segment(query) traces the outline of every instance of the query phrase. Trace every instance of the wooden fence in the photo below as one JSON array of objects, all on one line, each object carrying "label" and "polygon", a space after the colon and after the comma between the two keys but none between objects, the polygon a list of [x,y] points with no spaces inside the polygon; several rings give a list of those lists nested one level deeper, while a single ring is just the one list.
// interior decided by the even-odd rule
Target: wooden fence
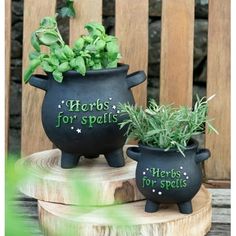
[{"label": "wooden fence", "polygon": [[[209,115],[215,118],[215,125],[220,134],[206,135],[206,145],[212,152],[212,157],[205,163],[206,177],[209,184],[228,184],[230,177],[230,0],[217,0],[209,0],[208,58],[207,95],[217,94],[215,98],[210,104]],[[162,0],[161,58],[160,89],[160,103],[172,103],[192,106],[193,72],[193,53],[194,31],[194,0]],[[116,0],[115,33],[120,42],[123,62],[130,64],[130,72],[137,70],[143,70],[147,72],[148,58],[148,0]],[[22,154],[26,155],[53,147],[52,143],[48,140],[41,125],[40,110],[44,92],[27,85],[22,85]],[[56,0],[24,0],[23,66],[24,70],[28,63],[28,54],[31,49],[30,42],[30,35],[38,26],[39,22],[42,17],[55,14]],[[70,45],[79,35],[84,33],[83,25],[90,21],[102,22],[102,0],[80,0],[74,2],[77,13],[76,18],[70,20]],[[133,90],[136,102],[142,105],[146,105],[147,93],[147,84],[145,83]],[[6,50],[7,60],[6,78],[7,92],[9,87],[10,76],[9,47],[7,46]],[[7,29],[7,42],[10,42],[10,16],[6,19]],[[6,0],[6,9],[10,8],[10,1]],[[6,121],[9,119],[9,113],[7,113]],[[6,109],[8,112],[8,99],[7,101]]]}]

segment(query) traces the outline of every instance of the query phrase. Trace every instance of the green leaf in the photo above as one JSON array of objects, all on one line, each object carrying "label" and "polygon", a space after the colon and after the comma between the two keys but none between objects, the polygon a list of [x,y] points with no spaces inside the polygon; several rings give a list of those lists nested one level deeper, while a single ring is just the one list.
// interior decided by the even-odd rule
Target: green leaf
[{"label": "green leaf", "polygon": [[117,53],[118,55],[119,51],[119,47],[118,44],[116,40],[114,40],[112,41],[107,43],[106,48],[108,52],[113,53]]},{"label": "green leaf", "polygon": [[88,30],[89,34],[92,36],[100,36],[105,34],[105,29],[103,25],[99,23],[93,22],[89,22],[91,23],[86,24],[84,28]]},{"label": "green leaf", "polygon": [[44,29],[55,29],[57,27],[57,23],[55,17],[45,17],[41,20],[40,25],[40,27]]},{"label": "green leaf", "polygon": [[53,76],[56,81],[60,83],[63,81],[63,77],[62,73],[56,70],[56,71],[53,72]]},{"label": "green leaf", "polygon": [[103,40],[98,40],[95,46],[96,48],[96,50],[100,51],[98,50],[103,50],[105,48],[106,42]]},{"label": "green leaf", "polygon": [[52,55],[50,57],[46,58],[43,59],[43,60],[48,62],[50,65],[55,66],[59,66],[59,61],[56,56]]},{"label": "green leaf", "polygon": [[84,76],[86,72],[86,69],[85,62],[83,58],[84,57],[77,57],[76,60],[75,64],[76,62],[76,71],[77,71]]},{"label": "green leaf", "polygon": [[72,7],[64,7],[59,11],[59,15],[62,17],[75,17],[75,9]]},{"label": "green leaf", "polygon": [[76,66],[76,59],[74,57],[69,63],[72,68],[75,68]]},{"label": "green leaf", "polygon": [[29,59],[32,60],[37,58],[41,55],[40,52],[34,51],[32,52],[30,52],[29,55]]},{"label": "green leaf", "polygon": [[49,46],[54,44],[58,42],[59,41],[57,33],[52,31],[53,32],[48,32],[50,31],[46,32],[39,36],[39,39],[42,44]]},{"label": "green leaf", "polygon": [[39,52],[40,52],[40,45],[37,37],[35,32],[33,32],[31,36],[31,44],[36,51]]},{"label": "green leaf", "polygon": [[41,66],[44,71],[49,72],[53,72],[55,68],[49,65],[50,64],[46,61],[42,61],[44,62],[41,62]]},{"label": "green leaf", "polygon": [[63,49],[61,48],[59,48],[54,51],[56,52],[54,52],[57,58],[62,61],[67,61],[68,58],[67,57],[63,51]]},{"label": "green leaf", "polygon": [[71,69],[70,68],[69,62],[65,62],[61,64],[60,64],[58,68],[56,69],[60,72],[65,72]]},{"label": "green leaf", "polygon": [[87,45],[85,49],[88,50],[89,53],[91,53],[95,54],[97,51],[95,45],[90,45],[92,44],[88,45]]},{"label": "green leaf", "polygon": [[89,35],[87,36],[83,36],[84,41],[88,43],[92,43],[93,42],[93,38]]},{"label": "green leaf", "polygon": [[102,69],[102,67],[101,63],[96,63],[98,64],[94,64],[92,68],[92,69],[96,70],[97,69]]},{"label": "green leaf", "polygon": [[40,65],[41,61],[40,59],[35,59],[31,61],[29,65],[24,74],[24,81],[26,84],[29,80],[31,76],[38,66]]},{"label": "green leaf", "polygon": [[84,46],[84,41],[86,41],[82,38],[80,38],[77,40],[76,41],[74,45],[74,49],[77,51],[83,50],[82,49]]},{"label": "green leaf", "polygon": [[65,45],[63,49],[64,54],[68,57],[66,58],[73,58],[75,54],[74,53],[72,49],[67,45]]},{"label": "green leaf", "polygon": [[113,60],[115,61],[110,62],[107,64],[107,68],[116,68],[117,66],[117,62],[118,64],[117,60]]}]

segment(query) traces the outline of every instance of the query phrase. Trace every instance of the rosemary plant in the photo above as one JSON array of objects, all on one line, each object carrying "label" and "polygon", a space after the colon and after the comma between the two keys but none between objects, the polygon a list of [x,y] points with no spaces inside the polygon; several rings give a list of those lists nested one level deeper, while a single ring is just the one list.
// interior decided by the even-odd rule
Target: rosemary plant
[{"label": "rosemary plant", "polygon": [[139,140],[144,145],[165,149],[166,151],[172,148],[176,148],[184,155],[183,151],[188,144],[190,138],[194,135],[202,133],[205,131],[205,126],[208,126],[209,130],[218,133],[211,123],[207,116],[208,102],[213,96],[208,99],[198,97],[193,109],[185,106],[181,106],[177,108],[171,105],[158,105],[154,100],[150,100],[148,107],[145,111],[142,107],[134,106],[127,104],[120,104],[121,114],[129,117],[119,124],[121,129],[126,125],[128,128],[126,134],[129,138]]}]

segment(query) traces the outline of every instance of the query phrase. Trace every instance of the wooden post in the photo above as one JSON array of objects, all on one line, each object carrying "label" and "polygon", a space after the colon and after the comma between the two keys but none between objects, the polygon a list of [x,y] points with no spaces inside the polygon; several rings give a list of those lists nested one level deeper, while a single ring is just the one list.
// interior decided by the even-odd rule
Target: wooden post
[{"label": "wooden post", "polygon": [[[148,0],[116,0],[116,35],[118,38],[120,43],[122,58],[122,62],[130,65],[130,73],[138,70],[143,70],[147,73],[148,53]],[[147,81],[136,87],[132,90],[135,98],[136,103],[145,107],[146,106],[147,92]]]},{"label": "wooden post", "polygon": [[212,154],[211,158],[205,162],[205,170],[207,179],[223,180],[230,179],[230,142],[231,137],[230,132],[231,132],[230,123],[230,0],[225,0],[222,5],[222,0],[209,0],[209,13],[208,36],[208,64],[207,71],[208,69],[207,88],[207,95],[210,96],[214,94],[216,95],[214,99],[210,101],[208,114],[210,118],[214,118],[213,123],[220,135],[212,134],[206,134],[206,147],[210,149]]},{"label": "wooden post", "polygon": [[195,0],[166,0],[162,2],[162,22],[161,45],[161,63],[160,86],[160,103],[165,104],[185,105],[192,106],[192,89],[193,67],[193,52],[194,30],[194,12]]},{"label": "wooden post", "polygon": [[[44,92],[29,85],[22,85],[22,126],[21,145],[21,149],[22,155],[27,155],[38,151],[52,148],[52,144],[47,137],[43,129],[41,122],[41,106],[44,95]],[[32,32],[38,28],[41,19],[46,16],[51,16],[55,15],[56,0],[42,0],[38,1],[32,0],[24,0],[24,22],[23,45],[23,73],[29,62],[28,58],[28,54],[32,49],[30,41]]]},{"label": "wooden post", "polygon": [[10,80],[11,80],[10,76],[11,60],[10,62],[11,56],[11,0],[7,0],[6,2],[5,0],[5,123],[5,153],[7,156],[9,141],[9,122],[10,116],[9,111],[9,107],[10,87]]}]

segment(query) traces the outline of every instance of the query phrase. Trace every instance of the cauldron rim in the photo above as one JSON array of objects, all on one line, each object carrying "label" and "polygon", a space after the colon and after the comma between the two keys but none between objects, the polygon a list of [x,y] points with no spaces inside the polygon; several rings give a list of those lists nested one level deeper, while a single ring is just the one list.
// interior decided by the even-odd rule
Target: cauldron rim
[{"label": "cauldron rim", "polygon": [[[171,152],[178,152],[180,151],[176,148],[171,148],[168,150],[163,149],[165,148],[152,147],[142,143],[143,142],[139,142],[138,144],[141,149],[149,151],[168,152],[166,153]],[[199,142],[196,140],[197,139],[191,138],[188,143],[189,143],[184,149],[183,151],[193,150],[197,148],[199,146]]]},{"label": "cauldron rim", "polygon": [[[74,70],[70,70],[63,73],[63,77],[71,77],[69,76],[83,77],[91,75],[97,75],[111,73],[115,73],[124,72],[129,70],[129,66],[128,64],[118,63],[118,66],[115,68],[106,68],[90,70],[87,70],[85,76],[82,75],[78,72]],[[49,76],[53,74],[50,72],[44,72]]]}]

